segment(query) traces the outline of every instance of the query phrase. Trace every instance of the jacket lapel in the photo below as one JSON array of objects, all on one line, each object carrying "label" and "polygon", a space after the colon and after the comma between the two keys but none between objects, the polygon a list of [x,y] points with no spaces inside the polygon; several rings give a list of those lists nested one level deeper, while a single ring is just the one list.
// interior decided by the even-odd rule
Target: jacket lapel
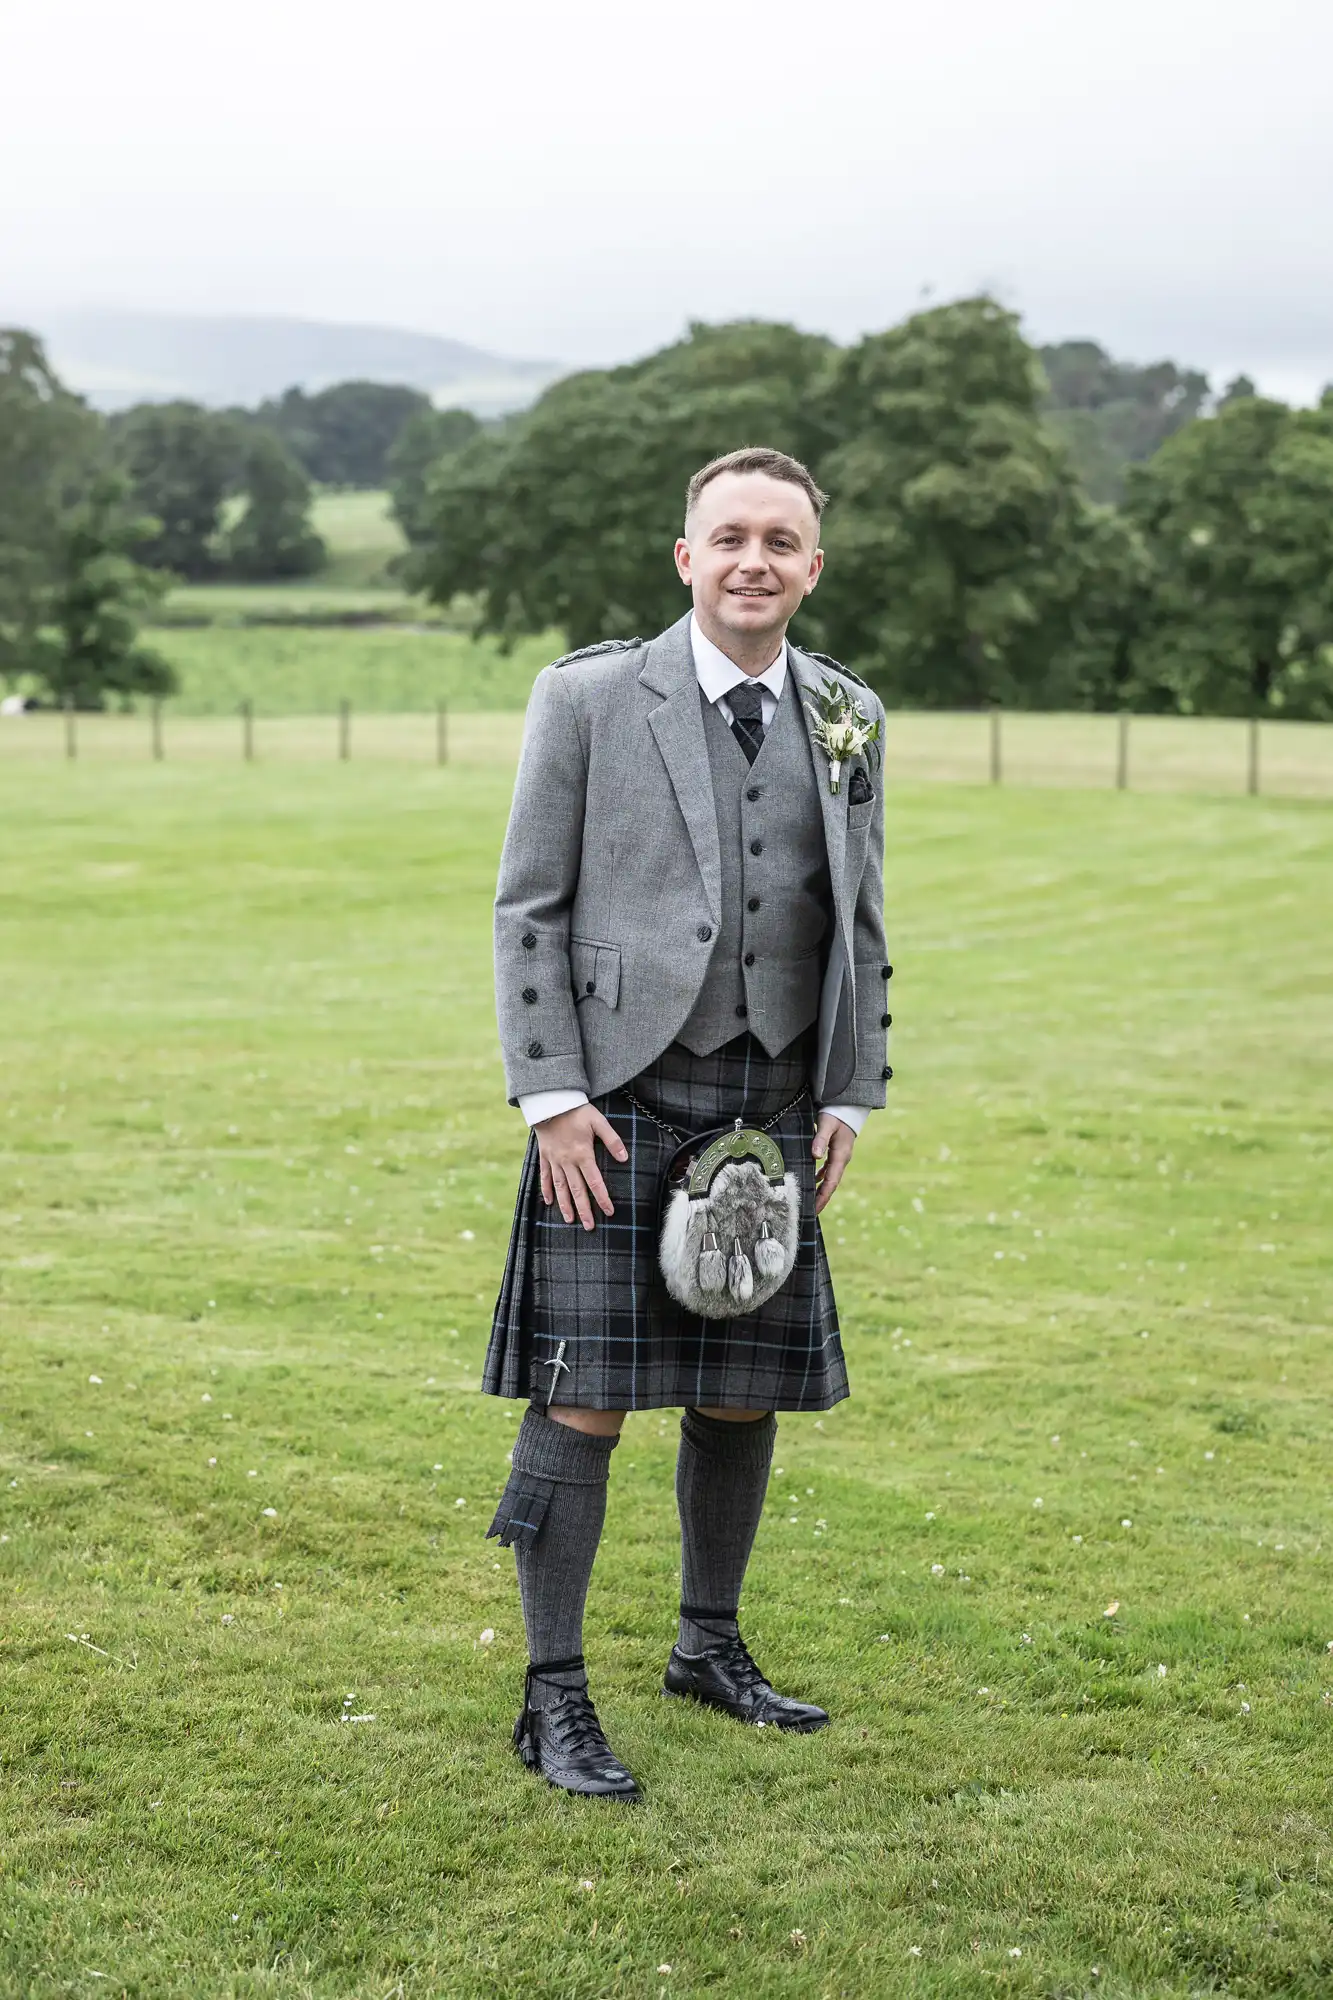
[{"label": "jacket lapel", "polygon": [[[835,795],[829,787],[827,757],[811,736],[810,743],[821,806],[834,902],[839,924],[843,922],[843,877],[846,849],[847,798],[845,790]],[[788,642],[788,665],[799,695],[802,718],[809,736],[810,718],[805,699],[816,701],[824,679],[816,665]]]},{"label": "jacket lapel", "polygon": [[715,802],[697,678],[690,639],[689,613],[649,645],[648,657],[637,678],[646,688],[664,697],[660,705],[648,711],[648,720],[669,776],[692,843],[714,923],[721,922],[721,861]]}]

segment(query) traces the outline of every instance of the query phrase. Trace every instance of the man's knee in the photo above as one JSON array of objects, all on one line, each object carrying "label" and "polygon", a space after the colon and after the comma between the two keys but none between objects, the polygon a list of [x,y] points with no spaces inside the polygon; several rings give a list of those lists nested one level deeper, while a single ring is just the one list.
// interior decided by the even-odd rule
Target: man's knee
[{"label": "man's knee", "polygon": [[760,1421],[772,1414],[767,1410],[739,1410],[731,1408],[707,1408],[700,1406],[697,1410],[697,1414],[718,1421],[743,1423]]},{"label": "man's knee", "polygon": [[588,1435],[605,1437],[618,1435],[628,1412],[554,1406],[543,1412],[550,1418]]}]

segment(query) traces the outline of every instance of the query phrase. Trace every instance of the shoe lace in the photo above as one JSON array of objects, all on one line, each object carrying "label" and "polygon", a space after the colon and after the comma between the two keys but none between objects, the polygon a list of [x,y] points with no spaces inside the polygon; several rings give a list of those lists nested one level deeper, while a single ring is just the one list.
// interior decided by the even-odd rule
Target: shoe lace
[{"label": "shoe lace", "polygon": [[724,1643],[722,1651],[722,1663],[735,1683],[747,1692],[760,1687],[768,1690],[769,1684],[767,1678],[754,1660],[742,1638],[738,1634],[733,1638],[728,1638]]},{"label": "shoe lace", "polygon": [[588,1692],[584,1689],[563,1690],[555,1703],[544,1711],[547,1725],[563,1751],[574,1756],[612,1759],[612,1754]]}]

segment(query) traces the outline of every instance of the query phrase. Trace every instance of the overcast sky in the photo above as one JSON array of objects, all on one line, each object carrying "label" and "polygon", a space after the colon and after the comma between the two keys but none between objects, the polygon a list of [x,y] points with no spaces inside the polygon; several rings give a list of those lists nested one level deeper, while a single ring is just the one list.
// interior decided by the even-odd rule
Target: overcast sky
[{"label": "overcast sky", "polygon": [[413,326],[522,356],[593,362],[627,358],[672,338],[691,317],[778,316],[846,338],[889,323],[919,302],[990,287],[1023,313],[1035,339],[1091,334],[1127,358],[1175,357],[1225,376],[1244,368],[1273,392],[1307,396],[1332,377],[1333,9],[1326,0],[910,0],[776,0],[749,6],[634,0],[477,0],[466,11],[446,0],[114,0],[9,0],[0,40],[0,314],[85,304],[290,314]]}]

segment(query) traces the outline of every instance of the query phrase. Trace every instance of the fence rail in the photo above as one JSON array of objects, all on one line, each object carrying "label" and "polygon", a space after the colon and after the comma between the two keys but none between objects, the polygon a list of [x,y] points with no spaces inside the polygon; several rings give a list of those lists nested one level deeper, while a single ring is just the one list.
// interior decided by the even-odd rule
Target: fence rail
[{"label": "fence rail", "polygon": [[[1259,794],[1333,798],[1333,724],[1118,715],[895,711],[889,714],[885,749],[888,781]],[[226,760],[264,765],[374,760],[435,765],[511,763],[517,756],[522,727],[521,713],[448,710],[443,703],[421,714],[356,711],[345,701],[329,715],[269,716],[248,700],[233,716],[186,716],[160,704],[136,714],[75,714],[71,709],[0,716],[0,765],[19,759],[174,764]]]}]

